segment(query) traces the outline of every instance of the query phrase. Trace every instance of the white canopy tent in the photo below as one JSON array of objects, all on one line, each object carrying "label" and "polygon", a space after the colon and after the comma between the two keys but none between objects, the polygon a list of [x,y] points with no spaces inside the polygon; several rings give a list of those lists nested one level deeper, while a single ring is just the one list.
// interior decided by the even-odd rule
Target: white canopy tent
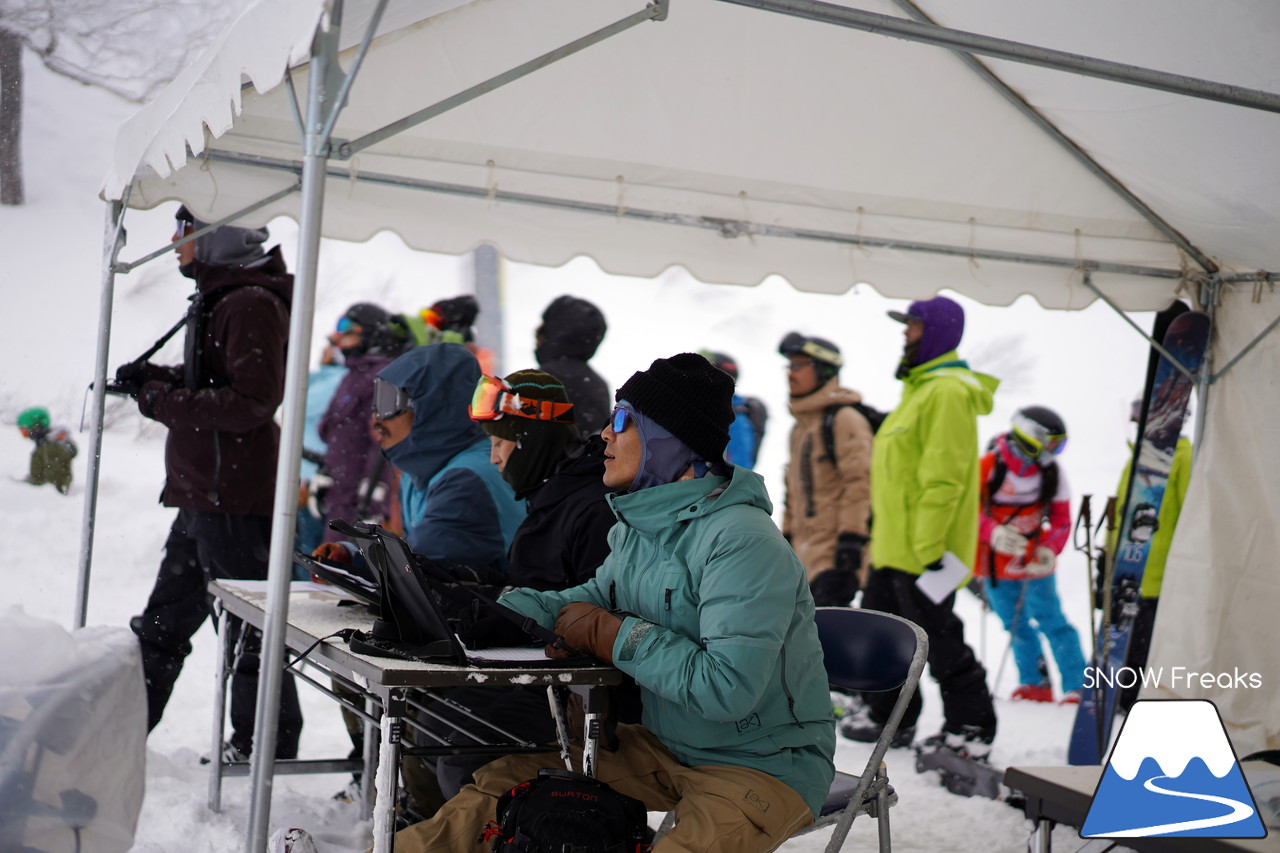
[{"label": "white canopy tent", "polygon": [[[1280,269],[1280,162],[1273,143],[1280,128],[1279,9],[1268,0],[1133,0],[1121,9],[1104,0],[1047,6],[1004,0],[957,0],[922,10],[903,0],[832,4],[789,0],[570,0],[259,0],[182,76],[123,127],[103,193],[110,208],[97,389],[103,386],[114,277],[170,247],[129,263],[118,262],[123,211],[179,199],[208,221],[260,224],[280,214],[299,219],[301,233],[272,555],[272,592],[264,655],[279,659],[319,236],[361,241],[387,228],[418,249],[459,254],[487,241],[513,260],[556,265],[584,253],[610,272],[649,277],[676,263],[704,281],[751,285],[776,272],[802,290],[842,293],[863,280],[892,297],[928,297],[944,286],[998,306],[1028,292],[1047,308],[1077,309],[1101,296],[1123,310],[1156,310],[1178,295],[1201,301],[1217,318],[1212,359],[1200,378],[1202,398],[1213,388],[1194,483],[1171,557],[1152,663],[1209,672],[1259,672],[1262,688],[1225,690],[1186,682],[1168,695],[1215,699],[1240,751],[1280,747],[1280,624],[1270,616],[1280,598],[1277,470],[1280,454],[1259,425],[1276,421],[1279,348],[1266,335],[1280,311],[1269,270]],[[265,842],[265,792],[275,730],[254,750],[255,813],[249,844]],[[96,468],[90,467],[79,614],[84,618],[96,496]],[[278,684],[266,677],[259,707],[273,707]],[[93,442],[100,447],[102,396],[98,391]],[[975,59],[939,43],[1006,59]]]}]

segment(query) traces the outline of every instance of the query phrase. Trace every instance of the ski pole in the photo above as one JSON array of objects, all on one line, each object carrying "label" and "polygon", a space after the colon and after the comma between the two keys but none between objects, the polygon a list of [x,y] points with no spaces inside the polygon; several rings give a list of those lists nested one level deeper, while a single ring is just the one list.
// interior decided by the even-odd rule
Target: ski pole
[{"label": "ski pole", "polygon": [[[1098,641],[1095,646],[1094,659],[1095,667],[1105,663],[1109,660],[1111,648],[1110,627],[1112,620],[1113,577],[1114,573],[1115,553],[1108,553],[1103,565],[1103,575],[1100,581],[1103,586],[1102,595],[1102,611],[1099,615]],[[1096,733],[1100,759],[1105,754],[1107,744],[1103,741],[1107,734],[1108,723],[1104,718],[1105,714],[1106,700],[1101,679],[1095,679],[1094,693]],[[1117,498],[1111,497],[1106,506],[1106,521],[1109,534],[1117,528],[1114,512],[1117,504]]]},{"label": "ski pole", "polygon": [[[1096,650],[1097,640],[1094,617],[1092,616],[1093,604],[1096,599],[1096,591],[1094,585],[1094,566],[1092,540],[1091,494],[1083,494],[1081,498],[1081,502],[1073,535],[1073,547],[1084,555],[1086,562],[1086,568],[1088,592],[1090,639],[1090,648]],[[1083,546],[1079,540],[1082,528],[1084,541]]]},{"label": "ski pole", "polygon": [[1020,582],[1019,595],[1015,607],[1014,615],[1009,627],[1010,639],[1001,658],[994,683],[994,689],[998,691],[1004,669],[1012,650],[1016,630],[1018,629],[1025,599],[1027,579],[1024,577]]}]

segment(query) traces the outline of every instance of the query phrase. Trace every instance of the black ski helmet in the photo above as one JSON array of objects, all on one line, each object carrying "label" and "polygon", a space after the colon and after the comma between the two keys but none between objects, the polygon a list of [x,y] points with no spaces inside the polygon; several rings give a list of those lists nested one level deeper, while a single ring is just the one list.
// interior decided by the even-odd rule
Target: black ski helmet
[{"label": "black ski helmet", "polygon": [[1029,458],[1044,461],[1048,461],[1063,450],[1067,440],[1067,432],[1065,423],[1057,413],[1045,406],[1030,406],[1019,409],[1012,418],[1010,435],[1018,446]]},{"label": "black ski helmet", "polygon": [[357,303],[348,308],[339,322],[346,321],[360,328],[360,341],[356,346],[342,349],[344,356],[354,356],[368,353],[396,357],[409,347],[411,337],[407,326],[401,318],[372,303]]},{"label": "black ski helmet", "polygon": [[797,332],[789,332],[780,342],[778,352],[785,357],[805,355],[814,361],[820,381],[824,383],[837,376],[843,361],[839,348],[834,343],[822,338],[803,335]]},{"label": "black ski helmet", "polygon": [[736,383],[738,378],[738,367],[735,359],[724,353],[704,349],[698,352],[715,366],[729,375]]}]

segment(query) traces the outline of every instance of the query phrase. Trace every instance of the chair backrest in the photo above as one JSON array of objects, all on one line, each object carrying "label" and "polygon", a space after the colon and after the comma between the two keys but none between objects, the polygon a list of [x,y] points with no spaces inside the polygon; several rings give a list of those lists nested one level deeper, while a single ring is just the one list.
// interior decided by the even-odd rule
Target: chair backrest
[{"label": "chair backrest", "polygon": [[816,609],[815,617],[830,687],[844,691],[885,691],[901,687],[908,678],[920,641],[917,626],[895,615],[872,610],[832,607]]}]

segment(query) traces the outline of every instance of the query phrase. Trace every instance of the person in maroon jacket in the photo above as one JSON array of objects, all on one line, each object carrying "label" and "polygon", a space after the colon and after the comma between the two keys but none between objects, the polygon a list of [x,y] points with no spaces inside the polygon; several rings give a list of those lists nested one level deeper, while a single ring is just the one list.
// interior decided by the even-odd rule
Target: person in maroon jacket
[{"label": "person in maroon jacket", "polygon": [[[154,586],[144,612],[129,622],[141,645],[151,730],[159,723],[195,633],[210,613],[207,583],[211,579],[266,579],[279,433],[273,417],[283,398],[292,283],[278,246],[266,251],[267,230],[222,226],[178,247],[179,270],[197,284],[187,318],[183,365],[167,366],[133,362],[117,371],[117,380],[135,386],[140,413],[168,427],[163,505],[177,509]],[[251,629],[232,677],[231,738],[224,751],[225,760],[245,759],[251,751],[261,635]],[[277,758],[295,758],[303,721],[293,678],[286,674],[281,692]],[[178,210],[175,242],[204,226],[183,206]]]}]

